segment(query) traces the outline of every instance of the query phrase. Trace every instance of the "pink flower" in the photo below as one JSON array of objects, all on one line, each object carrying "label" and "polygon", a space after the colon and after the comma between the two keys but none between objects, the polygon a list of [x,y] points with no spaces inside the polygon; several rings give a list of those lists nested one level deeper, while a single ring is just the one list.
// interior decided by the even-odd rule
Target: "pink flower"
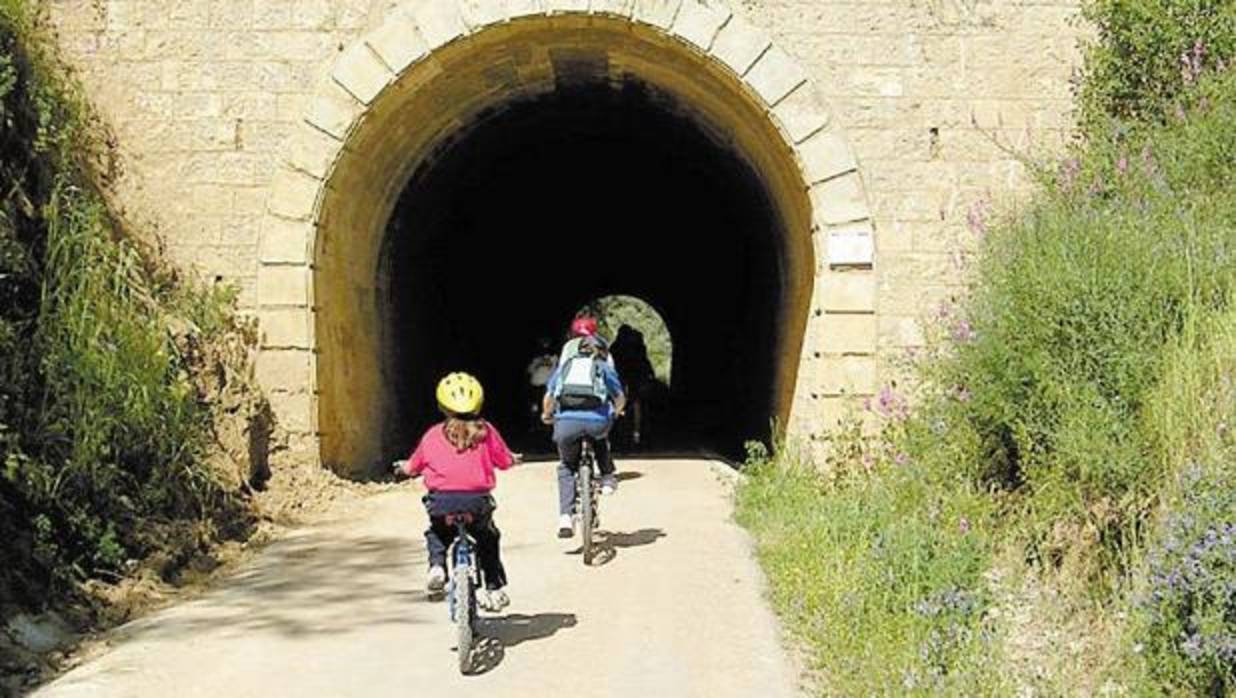
[{"label": "pink flower", "polygon": [[967,224],[972,233],[978,236],[984,236],[988,232],[987,213],[987,206],[986,202],[980,200],[971,205],[967,213]]},{"label": "pink flower", "polygon": [[960,533],[964,535],[968,533],[971,527],[970,523],[967,518],[963,516],[959,520],[959,529]]},{"label": "pink flower", "polygon": [[1122,155],[1118,160],[1116,164],[1116,168],[1119,174],[1123,175],[1127,174],[1129,167],[1129,161],[1127,156]]},{"label": "pink flower", "polygon": [[958,385],[955,389],[955,396],[958,401],[962,403],[967,403],[971,398],[971,392],[964,386]]},{"label": "pink flower", "polygon": [[1192,84],[1200,77],[1204,66],[1205,47],[1199,38],[1195,43],[1191,50],[1183,52],[1180,57],[1181,67],[1181,74],[1183,81],[1187,84]]},{"label": "pink flower", "polygon": [[895,454],[894,459],[895,464],[899,466],[904,466],[909,462],[909,458],[907,454],[899,451]]},{"label": "pink flower", "polygon": [[889,386],[884,386],[877,397],[874,411],[884,417],[898,421],[903,421],[909,417],[909,408],[906,399],[895,391]]},{"label": "pink flower", "polygon": [[967,319],[962,318],[953,326],[952,333],[952,337],[955,342],[964,344],[974,340],[977,334]]}]

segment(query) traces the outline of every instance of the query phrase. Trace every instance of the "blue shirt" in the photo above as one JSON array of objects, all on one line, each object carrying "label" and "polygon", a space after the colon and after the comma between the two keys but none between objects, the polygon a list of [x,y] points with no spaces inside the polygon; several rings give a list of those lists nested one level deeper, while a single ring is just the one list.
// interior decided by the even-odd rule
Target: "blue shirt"
[{"label": "blue shirt", "polygon": [[[560,410],[556,415],[558,419],[596,422],[608,422],[613,417],[613,402],[623,395],[622,385],[616,370],[609,363],[602,362],[602,375],[605,382],[609,398],[607,404],[592,410]],[[561,375],[562,365],[560,364],[554,371],[547,385],[547,393],[553,395],[557,390],[561,381]]]}]

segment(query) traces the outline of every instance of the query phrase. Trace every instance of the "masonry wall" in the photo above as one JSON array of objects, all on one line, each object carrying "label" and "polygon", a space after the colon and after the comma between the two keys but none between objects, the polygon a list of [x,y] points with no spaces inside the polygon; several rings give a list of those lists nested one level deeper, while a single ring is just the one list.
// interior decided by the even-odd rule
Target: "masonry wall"
[{"label": "masonry wall", "polygon": [[[833,329],[845,333],[876,333],[881,362],[860,358],[838,359],[836,392],[869,393],[891,378],[898,355],[923,341],[922,321],[960,291],[966,251],[974,246],[973,222],[988,216],[989,204],[1013,197],[1028,184],[1017,153],[1048,152],[1061,146],[1070,122],[1069,78],[1076,61],[1075,0],[734,0],[705,2],[766,31],[807,70],[820,98],[832,107],[832,128],[844,134],[855,151],[875,221],[878,282],[874,316],[853,316]],[[115,132],[124,165],[117,198],[131,218],[159,234],[174,259],[195,267],[208,278],[236,283],[242,289],[241,306],[255,307],[259,233],[272,180],[288,136],[309,110],[311,97],[343,49],[382,20],[395,3],[384,0],[53,0],[47,4],[64,52]],[[839,400],[819,402],[822,416],[835,417]],[[305,395],[288,395],[286,400],[303,406]]]}]

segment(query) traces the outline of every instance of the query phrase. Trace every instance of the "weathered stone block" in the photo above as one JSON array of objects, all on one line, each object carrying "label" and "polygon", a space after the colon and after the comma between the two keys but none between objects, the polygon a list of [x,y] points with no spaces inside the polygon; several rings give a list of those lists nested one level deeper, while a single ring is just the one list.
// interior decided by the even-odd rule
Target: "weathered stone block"
[{"label": "weathered stone block", "polygon": [[340,56],[332,72],[333,79],[363,104],[369,105],[373,100],[392,79],[393,75],[366,43],[360,42],[354,44]]},{"label": "weathered stone block", "polygon": [[738,75],[745,75],[755,62],[771,46],[771,40],[768,35],[734,16],[722,29],[714,39],[710,52],[733,70]]},{"label": "weathered stone block", "polygon": [[297,265],[263,265],[258,274],[258,306],[265,308],[281,306],[306,307],[310,304],[309,293],[309,270],[307,266]]},{"label": "weathered stone block", "polygon": [[776,46],[773,46],[764,52],[745,75],[746,81],[769,106],[774,106],[795,89],[807,81],[807,75],[802,68],[788,53]]},{"label": "weathered stone block", "polygon": [[302,171],[318,179],[325,179],[342,148],[342,143],[331,136],[307,124],[300,124],[285,143],[285,161],[295,169]]},{"label": "weathered stone block", "polygon": [[457,0],[464,23],[474,31],[495,24],[505,21],[507,17],[506,9],[502,0]]},{"label": "weathered stone block", "polygon": [[610,15],[622,17],[630,17],[633,11],[633,0],[592,0],[590,7],[591,12],[598,14]]},{"label": "weathered stone block", "polygon": [[268,395],[296,393],[309,393],[311,389],[310,352],[303,350],[270,350],[259,353],[256,360],[255,373],[260,385]]},{"label": "weathered stone block", "polygon": [[[632,16],[638,21],[653,25],[667,30],[672,24],[680,5],[684,0],[634,0],[632,11]],[[695,2],[695,0],[685,0],[687,2]]]},{"label": "weathered stone block", "polygon": [[411,18],[405,13],[396,11],[391,13],[381,26],[368,35],[366,42],[391,71],[396,75],[402,74],[409,66],[426,55],[428,51]]},{"label": "weathered stone block", "polygon": [[833,354],[857,354],[861,355],[875,354],[877,343],[877,320],[875,315],[851,314],[853,315],[828,315],[822,334],[819,349],[824,355]]},{"label": "weathered stone block", "polygon": [[806,83],[793,91],[778,103],[772,113],[785,131],[791,142],[797,144],[826,128],[830,119],[829,112],[822,100],[818,98],[811,84]]},{"label": "weathered stone block", "polygon": [[469,31],[456,3],[450,0],[415,0],[407,7],[417,26],[420,34],[425,41],[428,49],[434,50],[463,36]]},{"label": "weathered stone block", "polygon": [[826,396],[866,396],[875,394],[879,387],[877,360],[874,356],[825,356],[817,365],[819,393]]},{"label": "weathered stone block", "polygon": [[545,10],[550,14],[573,13],[586,13],[589,9],[589,4],[588,0],[542,0]]},{"label": "weathered stone block", "polygon": [[363,110],[363,106],[338,86],[333,84],[318,95],[314,100],[306,120],[310,124],[341,140],[346,137]]},{"label": "weathered stone block", "polygon": [[272,399],[271,404],[278,426],[290,434],[295,435],[313,434],[315,419],[313,414],[315,405],[312,394],[293,394],[279,395]]},{"label": "weathered stone block", "polygon": [[814,209],[816,223],[827,226],[867,219],[869,214],[861,179],[857,172],[851,172],[814,185],[809,190]]},{"label": "weathered stone block", "polygon": [[260,261],[266,263],[284,263],[307,264],[315,230],[312,223],[305,221],[294,221],[274,216],[266,216],[262,223],[260,249]]},{"label": "weathered stone block", "polygon": [[505,0],[505,8],[507,16],[512,19],[521,17],[537,15],[542,15],[546,13],[545,9],[542,5],[540,0]]},{"label": "weathered stone block", "polygon": [[853,153],[843,136],[835,132],[819,131],[798,146],[798,151],[809,185],[830,179],[842,174],[856,170],[858,166]]},{"label": "weathered stone block", "polygon": [[875,274],[867,271],[834,271],[823,276],[820,288],[820,309],[827,312],[866,313],[875,312],[877,297],[877,278]]},{"label": "weathered stone block", "polygon": [[259,307],[258,318],[261,335],[261,344],[263,349],[312,349],[310,328],[311,314],[307,308],[284,308],[268,309]]},{"label": "weathered stone block", "polygon": [[273,183],[269,207],[270,213],[292,220],[310,220],[315,210],[317,197],[322,182],[302,172],[284,170],[277,175]]},{"label": "weathered stone block", "polygon": [[709,50],[720,29],[731,16],[730,12],[717,10],[705,6],[693,0],[685,0],[681,5],[670,29],[671,33],[682,38],[688,42],[705,51]]}]

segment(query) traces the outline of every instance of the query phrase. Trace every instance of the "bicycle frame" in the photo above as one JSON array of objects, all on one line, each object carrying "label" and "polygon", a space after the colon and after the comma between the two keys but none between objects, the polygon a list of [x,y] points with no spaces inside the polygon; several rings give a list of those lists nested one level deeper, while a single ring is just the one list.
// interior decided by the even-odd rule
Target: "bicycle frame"
[{"label": "bicycle frame", "polygon": [[[456,621],[455,570],[461,568],[465,569],[472,581],[473,592],[477,589],[480,582],[480,572],[475,560],[473,542],[467,532],[468,519],[462,516],[448,515],[448,519],[456,527],[456,538],[452,544],[448,559],[452,562],[448,574],[448,581],[447,592],[449,616],[452,622]],[[470,600],[471,607],[469,617],[474,619],[476,615],[476,607],[475,594]]]}]

